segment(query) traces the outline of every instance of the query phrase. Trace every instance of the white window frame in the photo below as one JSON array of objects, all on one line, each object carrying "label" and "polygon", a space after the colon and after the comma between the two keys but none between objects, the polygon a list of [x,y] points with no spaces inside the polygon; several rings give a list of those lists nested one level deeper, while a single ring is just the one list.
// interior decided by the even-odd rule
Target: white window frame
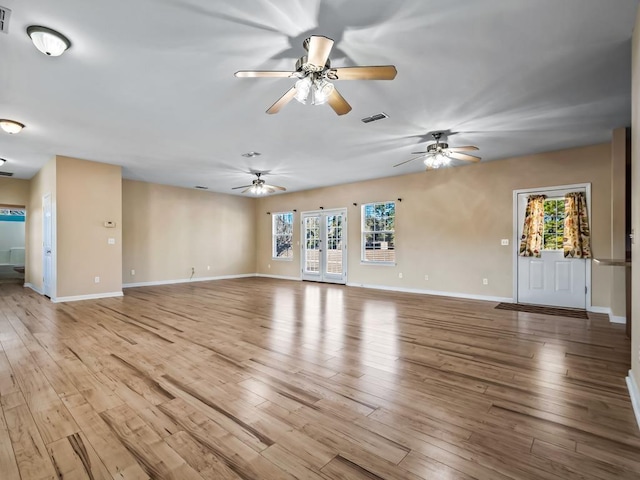
[{"label": "white window frame", "polygon": [[[542,237],[543,242],[543,246],[542,251],[547,251],[552,252],[563,251],[563,248],[555,249],[544,248],[544,242],[545,226],[543,221],[543,239]],[[564,200],[564,197],[549,197],[544,200],[545,202],[548,201],[557,201]]]},{"label": "white window frame", "polygon": [[[390,201],[381,201],[369,202],[361,205],[361,264],[370,265],[395,266],[397,261],[397,256],[394,261],[383,261],[367,260],[365,255],[366,249],[366,235],[373,233],[390,233],[394,235],[394,258],[396,254],[396,243],[395,238],[396,232],[395,228],[396,210],[397,203],[394,201],[388,200]],[[394,230],[384,230],[376,232],[365,230],[366,219],[365,212],[365,208],[368,206],[382,204],[387,204],[391,202],[394,206]]]},{"label": "white window frame", "polygon": [[[293,243],[293,231],[295,223],[294,215],[294,211],[287,211],[283,212],[276,212],[272,214],[272,260],[283,261],[293,261],[294,254]],[[277,234],[275,230],[276,228],[276,217],[290,214],[291,218],[291,247],[290,249],[291,253],[291,257],[281,257],[277,256],[277,243],[276,239],[278,235],[284,236],[286,234]]]}]

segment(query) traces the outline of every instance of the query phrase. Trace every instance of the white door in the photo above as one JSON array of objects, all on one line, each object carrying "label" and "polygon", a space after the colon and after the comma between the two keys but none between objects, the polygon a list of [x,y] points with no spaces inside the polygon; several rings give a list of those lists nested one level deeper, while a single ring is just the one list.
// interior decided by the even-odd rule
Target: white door
[{"label": "white door", "polygon": [[53,284],[52,280],[53,274],[53,248],[52,221],[53,223],[52,213],[51,194],[48,194],[43,197],[43,281],[43,294],[51,298],[53,295]]},{"label": "white door", "polygon": [[562,249],[562,242],[564,223],[564,194],[571,192],[586,190],[582,188],[558,189],[521,193],[517,194],[517,204],[518,240],[514,246],[517,252],[519,248],[519,240],[522,235],[527,202],[529,195],[546,195],[545,204],[545,224],[543,249],[540,258],[532,257],[517,257],[517,302],[520,303],[586,309],[587,289],[587,259],[565,258]]},{"label": "white door", "polygon": [[347,247],[346,243],[347,227],[346,209],[328,211],[303,213],[301,217],[302,221],[302,240],[301,244],[302,256],[302,279],[305,280],[346,284],[347,275]]}]

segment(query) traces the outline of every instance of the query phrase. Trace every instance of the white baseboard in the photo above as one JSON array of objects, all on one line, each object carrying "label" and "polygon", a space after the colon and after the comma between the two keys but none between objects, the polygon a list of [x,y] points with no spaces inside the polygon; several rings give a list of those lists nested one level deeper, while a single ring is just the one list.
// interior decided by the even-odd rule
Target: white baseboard
[{"label": "white baseboard", "polygon": [[592,313],[599,313],[608,315],[610,323],[621,324],[626,324],[626,317],[622,316],[614,316],[612,311],[610,307],[593,306],[589,306],[586,310]]},{"label": "white baseboard", "polygon": [[59,297],[51,298],[52,303],[62,303],[67,302],[87,300],[108,298],[115,297],[123,297],[123,291],[119,291],[117,292],[110,292],[95,294],[80,295],[74,296]]},{"label": "white baseboard", "polygon": [[633,372],[630,370],[626,380],[633,409],[639,427],[640,429],[640,391],[637,384],[634,379]]},{"label": "white baseboard", "polygon": [[228,279],[232,279],[252,277],[257,275],[253,273],[245,274],[229,275],[210,277],[198,277],[191,279],[182,279],[166,280],[143,282],[130,283],[126,283],[122,285],[123,288],[127,288],[151,286],[155,286],[175,284],[197,282],[221,280]]},{"label": "white baseboard", "polygon": [[513,303],[513,298],[509,297],[500,297],[480,295],[460,293],[458,292],[449,292],[419,289],[395,287],[380,285],[374,285],[355,283],[347,283],[347,286],[381,290],[408,293],[413,293],[429,295],[451,297],[455,298],[476,300],[509,303]]},{"label": "white baseboard", "polygon": [[41,295],[44,295],[44,292],[33,285],[34,284],[28,283],[24,283],[24,285],[22,285],[26,288],[29,288]]},{"label": "white baseboard", "polygon": [[299,277],[287,276],[264,274],[256,273],[258,274],[255,274],[256,277],[269,278],[270,278],[285,280],[299,281],[303,280]]}]

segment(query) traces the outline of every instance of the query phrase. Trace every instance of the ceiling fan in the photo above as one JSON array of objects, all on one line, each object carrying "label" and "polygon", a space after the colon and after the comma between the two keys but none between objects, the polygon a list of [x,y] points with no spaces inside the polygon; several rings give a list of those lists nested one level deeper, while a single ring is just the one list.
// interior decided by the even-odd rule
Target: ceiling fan
[{"label": "ceiling fan", "polygon": [[264,195],[276,192],[277,191],[286,191],[285,187],[266,184],[264,180],[261,178],[262,174],[261,172],[253,172],[257,178],[252,181],[252,184],[237,187],[233,187],[232,190],[241,189],[245,189],[240,193],[245,193],[249,192],[256,195]]},{"label": "ceiling fan", "polygon": [[325,36],[314,35],[304,40],[303,45],[307,53],[296,62],[295,71],[239,71],[235,73],[236,77],[298,78],[297,82],[265,112],[269,114],[276,114],[283,107],[294,98],[305,105],[308,101],[314,105],[328,103],[338,115],[343,115],[349,112],[352,108],[330,81],[341,80],[393,80],[398,72],[394,65],[379,66],[363,66],[332,68],[328,58],[335,41]]},{"label": "ceiling fan", "polygon": [[440,142],[443,133],[431,133],[436,142],[427,146],[427,150],[422,152],[413,152],[411,153],[418,156],[394,165],[396,167],[420,158],[424,158],[423,162],[428,169],[436,169],[443,166],[448,166],[451,159],[473,162],[478,162],[482,158],[461,152],[470,151],[477,151],[479,147],[473,146],[449,147],[448,143]]}]

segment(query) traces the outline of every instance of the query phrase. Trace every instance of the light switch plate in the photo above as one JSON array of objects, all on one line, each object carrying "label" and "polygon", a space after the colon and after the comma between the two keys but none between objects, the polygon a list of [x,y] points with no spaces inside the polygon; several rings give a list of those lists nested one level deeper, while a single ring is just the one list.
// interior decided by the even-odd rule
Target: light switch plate
[{"label": "light switch plate", "polygon": [[501,239],[501,245],[504,246],[508,246],[509,244],[509,239]]}]

